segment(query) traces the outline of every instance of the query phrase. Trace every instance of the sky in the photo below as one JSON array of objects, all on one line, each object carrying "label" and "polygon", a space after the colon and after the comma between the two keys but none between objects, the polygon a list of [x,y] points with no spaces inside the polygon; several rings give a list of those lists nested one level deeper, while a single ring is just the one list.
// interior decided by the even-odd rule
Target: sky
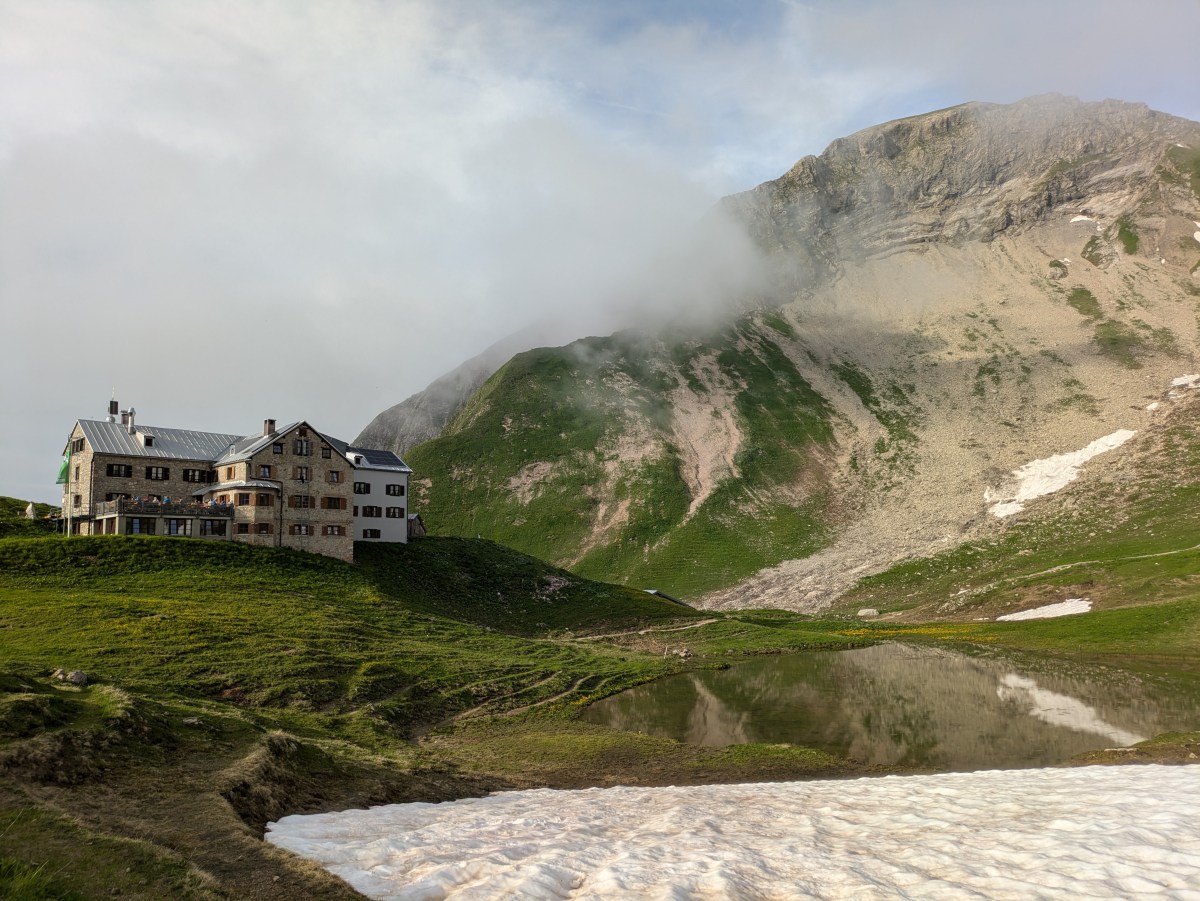
[{"label": "sky", "polygon": [[1200,0],[1159,0],[1139,8],[1108,0],[841,2],[482,0],[0,0],[0,461],[0,495],[57,502],[54,478],[67,435],[76,418],[102,418],[112,396],[147,425],[250,434],[267,418],[308,421],[324,432],[350,441],[373,416],[518,329],[549,323],[556,340],[612,331],[651,309],[667,316],[708,309],[753,288],[755,255],[737,227],[712,213],[715,200],[778,176],[834,139],[872,124],[972,100],[1003,102],[1052,91],[1097,101],[1111,96],[1199,120],[1195,39],[1200,32]]}]

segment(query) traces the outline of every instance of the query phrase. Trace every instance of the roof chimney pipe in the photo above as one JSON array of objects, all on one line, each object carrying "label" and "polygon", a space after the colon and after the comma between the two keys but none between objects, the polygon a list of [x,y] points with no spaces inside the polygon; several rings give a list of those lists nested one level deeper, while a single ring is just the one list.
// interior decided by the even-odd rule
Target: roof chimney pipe
[{"label": "roof chimney pipe", "polygon": [[273,419],[264,419],[263,428],[263,435],[268,436],[274,434],[276,430],[276,421]]},{"label": "roof chimney pipe", "polygon": [[135,408],[130,407],[127,413],[123,414],[123,421],[124,423],[127,417],[127,426],[128,432],[131,436],[136,433],[135,417],[136,413]]}]

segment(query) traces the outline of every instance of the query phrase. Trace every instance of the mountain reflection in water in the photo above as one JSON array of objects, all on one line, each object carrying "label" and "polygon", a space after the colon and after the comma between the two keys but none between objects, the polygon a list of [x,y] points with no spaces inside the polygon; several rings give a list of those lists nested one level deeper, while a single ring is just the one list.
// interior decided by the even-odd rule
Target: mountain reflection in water
[{"label": "mountain reflection in water", "polygon": [[595,703],[584,712],[587,720],[616,728],[671,737],[688,743],[715,746],[756,742],[797,744],[874,764],[920,766],[946,771],[1041,766],[1061,762],[1076,754],[1100,748],[1132,744],[1162,732],[1200,728],[1200,697],[1195,682],[1145,676],[1118,669],[1029,656],[1002,655],[989,648],[974,655],[942,649],[887,643],[866,648],[762,658],[719,671],[706,671],[669,677]]}]

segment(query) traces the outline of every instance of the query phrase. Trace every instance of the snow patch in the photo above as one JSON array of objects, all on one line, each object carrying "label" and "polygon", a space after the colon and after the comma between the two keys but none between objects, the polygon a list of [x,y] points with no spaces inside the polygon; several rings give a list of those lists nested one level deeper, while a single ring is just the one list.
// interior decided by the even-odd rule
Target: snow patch
[{"label": "snow patch", "polygon": [[[857,899],[910,898],[1075,899],[1082,897],[1192,897],[1200,879],[1200,837],[1194,822],[1200,803],[1200,766],[1100,766],[765,784],[511,792],[441,804],[417,803],[288,818],[267,825],[267,841],[319,863],[368,897],[400,901],[514,898],[537,899]],[[1005,688],[1044,707],[1056,699],[1036,697],[1037,688],[1015,683]]]},{"label": "snow patch", "polygon": [[1172,380],[1170,387],[1175,388],[1185,388],[1194,389],[1200,387],[1200,374],[1192,374],[1178,377]]},{"label": "snow patch", "polygon": [[1093,218],[1085,215],[1077,215],[1071,219],[1072,223],[1083,221],[1091,222],[1095,221]]},{"label": "snow patch", "polygon": [[[1079,467],[1095,456],[1119,447],[1135,435],[1134,431],[1123,429],[1092,442],[1081,450],[1030,462],[1012,472],[1016,487],[1009,487],[1004,498],[990,507],[990,512],[999,519],[1021,512],[1028,501],[1058,491],[1077,478]],[[990,503],[993,496],[989,488],[984,495],[985,503]]]},{"label": "snow patch", "polygon": [[1057,603],[997,617],[997,621],[1017,621],[1034,619],[1051,618],[1089,612],[1092,604],[1091,599],[1074,598]]},{"label": "snow patch", "polygon": [[1200,242],[1200,231],[1198,231],[1194,233],[1193,238],[1198,242]]},{"label": "snow patch", "polygon": [[1153,412],[1159,409],[1161,403],[1155,401],[1145,407],[1145,411]]}]

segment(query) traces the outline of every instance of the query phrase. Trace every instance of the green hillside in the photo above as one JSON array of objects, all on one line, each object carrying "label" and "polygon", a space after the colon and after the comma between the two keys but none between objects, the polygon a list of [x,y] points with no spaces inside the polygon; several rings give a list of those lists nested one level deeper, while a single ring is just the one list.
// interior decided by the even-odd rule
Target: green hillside
[{"label": "green hillside", "polygon": [[[575,715],[588,700],[685,667],[723,665],[734,654],[863,643],[797,617],[771,623],[711,616],[634,590],[583,579],[487,541],[434,537],[404,545],[360,545],[357,565],[293,551],[165,538],[54,537],[0,539],[0,835],[0,896],[20,898],[187,898],[352,897],[346,886],[259,841],[264,822],[287,813],[410,800],[444,800],[506,787],[593,784],[602,772],[658,781],[790,778],[817,770],[838,771],[843,764],[806,749],[705,749],[580,723]],[[81,689],[52,676],[54,670],[85,672],[89,682]]]},{"label": "green hillside", "polygon": [[57,508],[49,504],[39,503],[34,504],[36,519],[30,520],[25,517],[25,511],[29,502],[24,500],[0,495],[0,537],[19,536],[34,536],[52,533],[55,529],[49,518],[51,514],[57,512]]},{"label": "green hillside", "polygon": [[[824,542],[823,454],[832,442],[831,409],[802,377],[779,344],[782,333],[748,319],[706,340],[657,340],[628,333],[521,353],[495,374],[440,436],[407,454],[417,474],[416,499],[432,529],[440,534],[488,537],[588,576],[687,595],[726,585],[778,560],[810,553]],[[681,433],[727,416],[741,433],[725,471],[693,510],[696,494]]]}]

